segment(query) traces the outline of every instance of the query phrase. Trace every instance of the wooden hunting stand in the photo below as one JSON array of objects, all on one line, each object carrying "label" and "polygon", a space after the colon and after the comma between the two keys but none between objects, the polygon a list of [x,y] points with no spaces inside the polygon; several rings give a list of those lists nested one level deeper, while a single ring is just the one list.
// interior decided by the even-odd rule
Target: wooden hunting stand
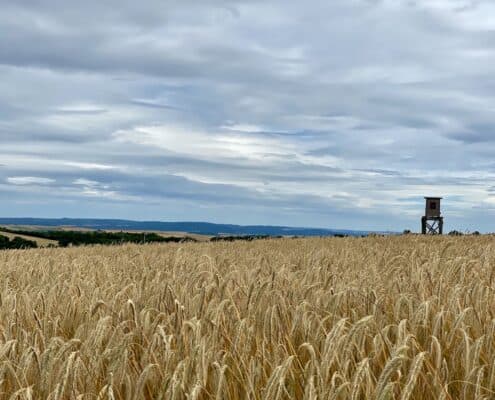
[{"label": "wooden hunting stand", "polygon": [[441,215],[440,207],[441,197],[425,197],[426,202],[425,211],[425,215],[421,219],[422,230],[422,234],[433,234],[431,235],[443,234],[443,218]]}]

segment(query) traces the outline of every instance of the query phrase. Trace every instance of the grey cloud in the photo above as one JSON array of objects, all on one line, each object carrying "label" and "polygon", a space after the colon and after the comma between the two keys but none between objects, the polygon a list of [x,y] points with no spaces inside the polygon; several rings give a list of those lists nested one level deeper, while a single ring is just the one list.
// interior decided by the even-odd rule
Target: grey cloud
[{"label": "grey cloud", "polygon": [[146,107],[162,109],[167,109],[174,110],[178,108],[176,107],[154,101],[144,100],[133,99],[132,101],[131,99],[131,103],[139,106]]},{"label": "grey cloud", "polygon": [[403,175],[401,172],[392,170],[374,169],[357,169],[357,171],[373,173],[371,174],[377,174],[385,176],[388,176],[399,177]]},{"label": "grey cloud", "polygon": [[72,115],[70,114],[77,115],[94,115],[103,114],[107,112],[107,110],[103,109],[99,109],[79,110],[72,110],[68,109],[66,110],[60,109],[62,110],[55,110],[54,112],[55,114],[68,115]]},{"label": "grey cloud", "polygon": [[[310,7],[298,2],[224,1],[149,1],[145,5],[131,1],[88,1],[71,4],[61,1],[9,1],[3,2],[0,18],[0,153],[0,206],[32,216],[44,209],[47,216],[58,213],[103,216],[199,219],[246,223],[270,223],[388,229],[416,224],[415,206],[421,214],[422,195],[438,191],[445,195],[447,210],[465,210],[466,216],[452,221],[469,227],[471,216],[488,230],[487,215],[494,216],[490,194],[495,182],[493,163],[495,82],[491,78],[495,55],[489,15],[491,2],[452,1],[315,1]],[[49,191],[27,185],[14,187],[5,180],[12,176],[53,178]],[[125,141],[121,132],[130,133]]]},{"label": "grey cloud", "polygon": [[448,135],[449,138],[459,141],[463,143],[468,144],[488,142],[495,142],[495,126],[490,123],[474,123],[467,127],[465,131],[459,132],[455,132]]}]

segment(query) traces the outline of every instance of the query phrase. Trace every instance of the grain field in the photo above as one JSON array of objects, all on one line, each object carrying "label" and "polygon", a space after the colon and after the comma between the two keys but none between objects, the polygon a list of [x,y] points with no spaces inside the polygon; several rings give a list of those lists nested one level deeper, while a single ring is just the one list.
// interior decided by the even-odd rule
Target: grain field
[{"label": "grain field", "polygon": [[493,237],[403,237],[259,240],[254,242],[136,245],[0,252],[0,399],[8,399],[394,399],[495,399],[495,254]]}]

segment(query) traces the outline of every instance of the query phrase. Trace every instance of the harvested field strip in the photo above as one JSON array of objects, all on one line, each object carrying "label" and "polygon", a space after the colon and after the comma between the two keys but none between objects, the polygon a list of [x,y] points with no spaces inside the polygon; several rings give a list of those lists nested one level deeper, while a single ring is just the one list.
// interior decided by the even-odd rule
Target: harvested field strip
[{"label": "harvested field strip", "polygon": [[20,234],[16,234],[8,232],[5,232],[0,230],[0,236],[8,237],[11,240],[15,238],[15,237],[19,237],[23,239],[32,241],[36,242],[39,247],[46,247],[50,245],[57,246],[58,242],[54,240],[52,240],[31,236]]}]

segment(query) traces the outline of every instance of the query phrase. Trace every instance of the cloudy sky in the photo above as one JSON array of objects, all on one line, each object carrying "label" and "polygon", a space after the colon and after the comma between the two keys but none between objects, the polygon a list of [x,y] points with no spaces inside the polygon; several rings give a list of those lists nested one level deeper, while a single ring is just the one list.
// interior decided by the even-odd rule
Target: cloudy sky
[{"label": "cloudy sky", "polygon": [[214,222],[368,229],[418,230],[424,195],[442,195],[447,229],[495,231],[495,2],[489,0],[318,0],[311,1],[201,0],[146,0],[88,0],[84,1],[2,0],[0,28],[0,216],[127,218],[141,220],[197,220]]}]

